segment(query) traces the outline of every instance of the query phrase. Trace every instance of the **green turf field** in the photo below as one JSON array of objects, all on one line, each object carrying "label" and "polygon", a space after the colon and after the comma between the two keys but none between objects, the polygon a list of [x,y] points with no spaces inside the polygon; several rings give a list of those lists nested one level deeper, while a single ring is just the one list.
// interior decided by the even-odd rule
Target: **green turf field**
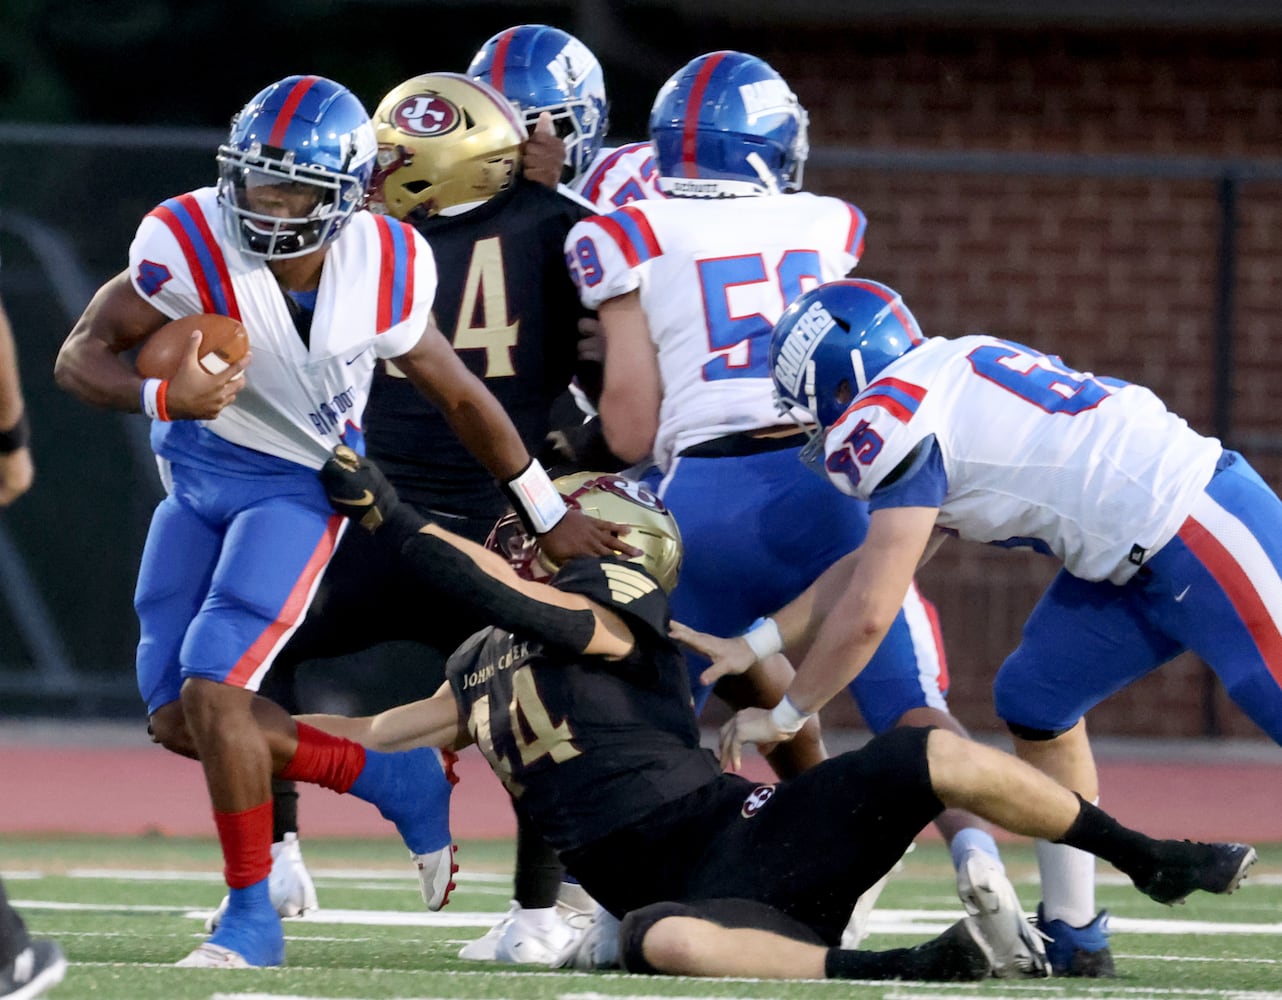
[{"label": "green turf field", "polygon": [[[569,974],[457,960],[459,945],[480,935],[509,902],[512,846],[503,842],[471,842],[461,845],[459,888],[446,909],[435,915],[422,910],[413,876],[397,842],[304,841],[304,854],[316,881],[322,909],[316,916],[286,922],[288,968],[248,972],[173,969],[170,965],[203,939],[202,918],[222,897],[219,854],[213,842],[158,837],[121,840],[78,838],[17,839],[0,837],[0,873],[34,932],[59,938],[72,963],[65,982],[50,995],[55,998],[117,1000],[413,1000],[456,998],[597,1000],[606,997],[881,998],[888,1000],[951,1000],[967,996],[1109,1000],[1282,1000],[1282,847],[1266,848],[1245,887],[1231,898],[1197,896],[1186,905],[1167,909],[1143,898],[1103,865],[1099,899],[1114,915],[1114,952],[1123,978],[1112,981],[1051,980],[949,985],[689,980],[626,976],[620,973]],[[929,845],[912,852],[881,898],[868,947],[896,946],[922,940],[960,917],[951,868],[942,847]],[[1035,871],[1028,847],[1007,847],[1006,861],[1027,908],[1036,905]]]}]

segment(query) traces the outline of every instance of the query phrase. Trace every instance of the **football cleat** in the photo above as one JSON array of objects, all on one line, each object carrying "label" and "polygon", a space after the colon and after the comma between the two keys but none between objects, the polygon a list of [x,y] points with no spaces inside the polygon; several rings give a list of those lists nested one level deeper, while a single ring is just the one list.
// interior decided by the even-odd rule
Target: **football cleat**
[{"label": "football cleat", "polygon": [[448,903],[451,892],[457,888],[452,876],[460,870],[453,859],[458,846],[452,843],[438,850],[421,854],[411,853],[411,861],[416,867],[421,896],[427,908],[432,911],[438,911]]},{"label": "football cleat", "polygon": [[9,964],[0,968],[0,1000],[33,1000],[63,980],[67,967],[67,960],[56,942],[46,939],[33,939]]},{"label": "football cleat", "polygon": [[[271,848],[272,866],[269,878],[269,890],[271,901],[277,912],[282,918],[300,917],[309,910],[315,910],[319,908],[315,887],[301,855],[301,846],[296,833],[286,833],[282,841],[273,843]],[[229,897],[224,896],[219,906],[205,922],[205,929],[210,932],[216,930],[228,905]]]},{"label": "football cleat", "polygon": [[905,978],[919,979],[925,981],[976,981],[989,978],[994,967],[994,955],[972,918],[966,917],[954,924],[934,939],[909,949],[911,965]]},{"label": "football cleat", "polygon": [[1080,927],[1074,927],[1061,920],[1046,920],[1043,905],[1039,904],[1035,926],[1045,939],[1047,955],[1055,976],[1086,978],[1111,978],[1117,975],[1109,944],[1108,912],[1102,909],[1092,921]]},{"label": "football cleat", "polygon": [[1031,924],[1022,910],[1014,889],[996,858],[982,850],[969,850],[964,856],[957,872],[958,893],[969,917],[973,920],[975,929],[986,945],[992,960],[992,974],[998,978],[1042,978],[1050,975],[1050,965],[1041,936]]},{"label": "football cleat", "polygon": [[459,958],[480,961],[495,961],[498,943],[507,927],[517,912],[522,908],[514,899],[510,904],[509,909],[502,919],[492,926],[482,937],[463,946],[458,953]]},{"label": "football cleat", "polygon": [[620,968],[620,945],[619,934],[621,923],[618,918],[594,902],[592,911],[587,913],[579,912],[563,916],[568,926],[575,931],[575,936],[563,950],[556,963],[556,968],[571,968],[581,971]]},{"label": "football cleat", "polygon": [[1158,861],[1148,874],[1133,878],[1136,888],[1157,902],[1169,905],[1183,903],[1189,894],[1198,890],[1216,894],[1230,894],[1236,890],[1258,857],[1254,847],[1240,843],[1200,843],[1185,840],[1159,842]]},{"label": "football cleat", "polygon": [[206,941],[181,960],[175,963],[175,967],[194,968],[242,969],[253,968],[247,960],[236,951]]},{"label": "football cleat", "polygon": [[518,908],[503,928],[495,948],[495,961],[508,963],[537,965],[553,968],[558,966],[564,954],[582,933],[570,926],[553,907],[546,909],[529,910]]}]

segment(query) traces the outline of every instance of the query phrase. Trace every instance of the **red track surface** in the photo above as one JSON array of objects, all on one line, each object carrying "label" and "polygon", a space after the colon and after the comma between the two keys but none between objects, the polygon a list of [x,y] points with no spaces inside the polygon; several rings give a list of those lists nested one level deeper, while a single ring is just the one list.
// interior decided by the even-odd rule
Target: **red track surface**
[{"label": "red track surface", "polygon": [[[116,836],[155,833],[179,836],[212,836],[213,826],[200,767],[154,746],[104,746],[19,743],[0,740],[0,833],[99,833]],[[1154,835],[1209,840],[1280,841],[1282,832],[1282,752],[1273,760],[1261,760],[1181,759],[1177,762],[1112,758],[1100,760],[1104,807],[1123,821]],[[474,747],[461,755],[453,808],[452,828],[457,838],[505,837],[514,834],[514,824],[505,793]],[[299,814],[304,837],[388,837],[395,833],[370,805],[319,788],[303,787]],[[768,771],[753,757],[748,774],[764,779]]]}]

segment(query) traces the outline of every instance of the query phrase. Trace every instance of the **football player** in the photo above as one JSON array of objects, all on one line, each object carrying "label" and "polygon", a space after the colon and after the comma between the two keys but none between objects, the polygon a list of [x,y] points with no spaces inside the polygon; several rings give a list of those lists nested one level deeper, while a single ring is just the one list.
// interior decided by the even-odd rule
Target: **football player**
[{"label": "football player", "polygon": [[[255,715],[271,705],[255,694],[281,648],[297,628],[342,534],[314,475],[336,442],[356,443],[376,361],[391,359],[436,406],[549,543],[568,552],[610,552],[618,543],[608,526],[567,510],[501,407],[429,320],[437,280],[433,252],[412,226],[361,210],[378,149],[366,109],[349,90],[321,76],[292,76],[267,86],[240,111],[218,156],[219,184],[167,200],[145,217],[130,249],[130,266],[99,290],[61,348],[55,369],[59,384],[88,403],[152,417],[152,442],[171,490],[153,515],[134,597],[141,628],[137,674],[155,738],[171,750],[201,759],[223,848],[230,903],[219,927],[182,965],[212,967],[276,966],[283,960],[284,938],[268,885],[272,828],[271,775],[316,782],[369,799],[394,821],[416,858],[428,905],[442,903],[452,862],[446,818],[448,784],[439,758],[353,758],[335,775],[305,751],[287,761],[272,758]],[[216,376],[200,368],[197,336],[172,379],[141,378],[124,354],[172,318],[211,311],[240,319],[250,332],[251,353]]]},{"label": "football player", "polygon": [[590,49],[574,36],[558,28],[534,23],[507,28],[490,38],[473,57],[466,73],[493,85],[518,107],[530,129],[546,113],[567,147],[561,181],[602,212],[612,211],[634,201],[663,196],[657,185],[658,177],[649,141],[636,142],[613,148],[603,146],[608,130],[609,105],[600,64]]},{"label": "football player", "polygon": [[[548,434],[553,401],[579,369],[577,324],[586,315],[563,263],[562,243],[571,226],[590,212],[524,171],[525,128],[503,97],[486,84],[455,72],[416,76],[389,91],[373,115],[379,159],[371,184],[371,208],[410,224],[429,241],[439,266],[434,318],[462,363],[504,407],[528,449],[536,452]],[[366,663],[379,656],[373,647],[388,640],[416,640],[414,677],[389,690],[368,690],[354,670],[353,685],[378,708],[409,692],[431,693],[442,683],[444,659],[468,635],[487,624],[468,606],[445,598],[426,606],[403,584],[399,567],[361,534],[345,539],[301,628],[282,653],[268,693],[285,706],[293,705],[293,667],[306,660],[364,651]],[[406,500],[425,515],[480,543],[509,504],[490,472],[471,455],[438,408],[427,402],[394,362],[377,364],[365,417],[365,443]],[[569,942],[570,928],[554,908],[560,883],[560,865],[527,835],[519,837],[515,908],[522,910],[522,933],[464,948],[464,956],[551,963]],[[278,823],[292,851],[298,819],[288,811],[292,800],[279,795]]]},{"label": "football player", "polygon": [[[810,648],[774,712],[749,711],[727,724],[726,742],[774,742],[865,668],[915,570],[948,535],[994,544],[1031,546],[1064,564],[1024,626],[1021,643],[1000,667],[994,686],[997,712],[1012,731],[1017,754],[1089,800],[1099,797],[1098,780],[1082,717],[1091,706],[1189,648],[1218,673],[1232,699],[1276,741],[1282,742],[1282,671],[1277,622],[1282,621],[1282,502],[1240,455],[1193,431],[1145,387],[1072,369],[1058,358],[990,335],[926,339],[898,293],[874,281],[848,280],[824,285],[800,297],[777,323],[769,355],[780,400],[805,412],[817,423],[813,455],[838,491],[869,502],[872,513],[865,543],[749,638],[759,654],[805,640]],[[1036,919],[1058,975],[1113,975],[1105,912],[1095,910],[1093,859],[1068,845],[1041,840],[1037,846],[1044,898]],[[715,645],[721,669],[756,657],[741,639]]]},{"label": "football player", "polygon": [[[550,560],[514,517],[495,528],[494,543],[512,562],[458,538],[401,504],[375,465],[340,447],[321,471],[331,502],[405,562],[424,602],[445,589],[464,595],[497,623],[467,640],[449,661],[446,685],[433,697],[365,719],[311,716],[294,721],[299,735],[320,730],[389,750],[476,743],[496,774],[586,889],[623,923],[617,941],[624,968],[634,972],[774,978],[979,979],[991,974],[994,955],[972,916],[927,944],[875,953],[837,947],[856,897],[892,866],[923,826],[946,806],[970,809],[1009,829],[1090,850],[1115,865],[1152,899],[1170,904],[1196,890],[1233,892],[1256,855],[1249,845],[1156,841],[1129,829],[1017,758],[935,727],[900,727],[795,778],[763,786],[722,770],[713,754],[701,747],[686,671],[670,637],[667,593],[677,581],[682,541],[671,516],[646,488],[618,476],[587,473],[556,481],[573,505],[628,528],[642,553],[635,558]],[[294,736],[288,726],[279,733],[285,755]],[[1040,975],[1043,967],[1030,959],[1019,972]]]},{"label": "football player", "polygon": [[[864,537],[868,511],[833,494],[795,461],[806,436],[775,409],[766,355],[772,323],[806,287],[848,274],[862,254],[865,220],[859,209],[841,200],[800,192],[808,146],[806,113],[783,79],[765,62],[749,54],[721,51],[699,57],[673,75],[660,90],[651,113],[650,130],[666,201],[642,201],[578,225],[565,244],[585,306],[599,308],[608,346],[600,410],[606,440],[622,459],[635,461],[652,452],[661,474],[655,489],[681,521],[688,556],[682,584],[672,596],[676,619],[699,629],[732,635],[797,594]],[[912,587],[874,665],[851,690],[874,733],[901,724],[931,724],[965,732],[946,710],[944,658],[933,607]],[[938,822],[953,851],[960,895],[969,910],[991,924],[990,936],[1005,942],[1010,954],[1036,947],[989,830],[975,816],[949,811]],[[787,662],[776,656],[749,675],[718,686],[718,693],[736,706],[775,704],[791,673]],[[814,720],[798,738],[770,755],[780,775],[814,765],[824,754]],[[704,705],[711,689],[697,680],[706,663],[690,657],[697,705]],[[859,908],[849,941],[857,944],[874,894]]]}]

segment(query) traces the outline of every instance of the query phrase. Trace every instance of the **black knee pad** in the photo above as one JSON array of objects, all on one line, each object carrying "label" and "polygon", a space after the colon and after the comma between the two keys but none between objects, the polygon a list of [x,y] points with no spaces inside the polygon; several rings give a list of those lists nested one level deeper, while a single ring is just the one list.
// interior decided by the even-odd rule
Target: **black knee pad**
[{"label": "black knee pad", "polygon": [[644,956],[642,945],[644,936],[659,920],[674,916],[697,916],[689,906],[675,902],[659,902],[628,913],[622,920],[620,930],[620,956],[623,969],[631,973],[657,975],[665,974],[651,966]]},{"label": "black knee pad", "polygon": [[1051,740],[1070,730],[1073,726],[1050,730],[1030,727],[1007,721],[1006,724],[1009,730],[1015,737],[1032,742],[1043,742]]}]

